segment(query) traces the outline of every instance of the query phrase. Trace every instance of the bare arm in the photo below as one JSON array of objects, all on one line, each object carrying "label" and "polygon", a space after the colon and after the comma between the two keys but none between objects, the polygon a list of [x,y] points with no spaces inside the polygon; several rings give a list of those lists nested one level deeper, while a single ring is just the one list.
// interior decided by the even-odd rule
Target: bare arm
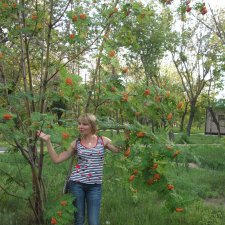
[{"label": "bare arm", "polygon": [[42,140],[46,143],[47,149],[51,158],[52,161],[57,164],[62,162],[70,158],[74,153],[75,149],[75,145],[76,141],[73,141],[70,145],[67,151],[64,151],[58,154],[54,149],[51,142],[51,136],[40,131],[37,131],[37,134],[41,140]]},{"label": "bare arm", "polygon": [[113,152],[116,153],[120,152],[122,149],[122,147],[120,147],[113,145],[111,140],[109,138],[102,136],[102,138],[104,143],[104,147]]},{"label": "bare arm", "polygon": [[117,146],[113,145],[111,140],[108,138],[104,136],[102,136],[103,141],[104,143],[104,147],[108,149],[113,152],[117,153],[126,148],[127,148],[127,145],[130,138],[130,130],[126,130],[125,128],[124,133],[125,143],[121,144],[122,143],[118,144],[122,146]]}]

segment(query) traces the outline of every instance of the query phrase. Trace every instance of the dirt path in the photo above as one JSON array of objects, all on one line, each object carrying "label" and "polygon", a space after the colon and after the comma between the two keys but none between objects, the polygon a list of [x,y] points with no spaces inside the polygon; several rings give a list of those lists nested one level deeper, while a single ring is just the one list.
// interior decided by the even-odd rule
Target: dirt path
[{"label": "dirt path", "polygon": [[217,206],[223,206],[225,209],[225,199],[223,198],[206,198],[208,199],[204,199],[203,201],[206,205]]},{"label": "dirt path", "polygon": [[[225,208],[225,198],[223,197],[219,198],[209,198],[203,199],[203,201],[206,205],[217,206],[221,206]],[[194,169],[199,169],[199,166],[195,163],[188,163],[188,167]]]},{"label": "dirt path", "polygon": [[191,168],[195,168],[193,169],[198,168],[200,167],[195,163],[188,163],[188,167]]},{"label": "dirt path", "polygon": [[5,152],[7,148],[3,147],[0,147],[0,153],[4,153]]}]

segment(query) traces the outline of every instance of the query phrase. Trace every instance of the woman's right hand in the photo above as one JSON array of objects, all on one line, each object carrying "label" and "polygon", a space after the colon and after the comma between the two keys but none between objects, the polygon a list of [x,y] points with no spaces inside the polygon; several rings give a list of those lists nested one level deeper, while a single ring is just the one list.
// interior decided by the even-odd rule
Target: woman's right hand
[{"label": "woman's right hand", "polygon": [[50,141],[50,137],[52,137],[50,135],[46,134],[43,132],[38,130],[37,132],[37,136],[41,139],[46,142]]}]

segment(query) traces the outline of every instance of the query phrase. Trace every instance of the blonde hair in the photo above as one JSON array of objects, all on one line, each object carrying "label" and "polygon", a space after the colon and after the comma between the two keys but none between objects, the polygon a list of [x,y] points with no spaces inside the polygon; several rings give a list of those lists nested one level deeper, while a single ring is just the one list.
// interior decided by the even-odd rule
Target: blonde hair
[{"label": "blonde hair", "polygon": [[90,113],[87,113],[80,115],[78,119],[78,122],[83,122],[89,124],[91,126],[91,130],[92,134],[96,134],[97,132],[97,121],[96,116]]}]

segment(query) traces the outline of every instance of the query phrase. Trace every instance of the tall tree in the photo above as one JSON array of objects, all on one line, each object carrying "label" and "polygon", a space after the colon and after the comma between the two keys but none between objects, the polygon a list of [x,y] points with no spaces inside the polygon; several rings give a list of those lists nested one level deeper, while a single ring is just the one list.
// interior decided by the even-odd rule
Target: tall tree
[{"label": "tall tree", "polygon": [[144,7],[139,2],[132,6],[134,10],[134,14],[126,20],[118,33],[118,37],[117,40],[124,46],[129,49],[132,53],[140,58],[145,74],[146,78],[146,82],[147,86],[150,83],[157,85],[160,65],[161,60],[164,56],[169,47],[170,41],[172,34],[171,30],[172,22],[172,15],[167,8],[160,8],[156,3],[150,3]]},{"label": "tall tree", "polygon": [[211,79],[217,80],[220,78],[215,76],[212,78],[214,74],[215,68],[215,57],[218,50],[212,46],[211,41],[212,36],[212,32],[205,30],[201,24],[195,24],[195,27],[187,22],[182,24],[183,26],[180,35],[180,44],[174,48],[174,50],[172,53],[172,58],[178,73],[181,79],[183,87],[188,98],[190,103],[190,114],[188,123],[186,131],[189,136],[195,113],[197,100],[203,89],[209,84]]},{"label": "tall tree", "polygon": [[[45,188],[42,175],[43,171],[44,149],[42,143],[38,152],[37,145],[36,129],[50,129],[53,117],[47,114],[51,105],[56,106],[51,102],[56,102],[60,103],[61,99],[72,102],[70,110],[74,103],[78,101],[78,96],[84,91],[79,78],[80,61],[84,55],[99,38],[106,28],[101,22],[96,26],[91,26],[91,20],[96,15],[89,13],[93,8],[88,1],[68,1],[62,0],[52,1],[29,1],[21,0],[16,2],[0,2],[1,17],[0,64],[0,79],[2,84],[0,90],[4,100],[0,112],[2,117],[0,129],[3,135],[5,140],[22,154],[30,167],[33,192],[29,197],[28,201],[34,213],[37,223],[43,223],[43,206],[46,199]],[[63,136],[58,143],[64,149]],[[56,107],[64,110],[63,103]]]}]

